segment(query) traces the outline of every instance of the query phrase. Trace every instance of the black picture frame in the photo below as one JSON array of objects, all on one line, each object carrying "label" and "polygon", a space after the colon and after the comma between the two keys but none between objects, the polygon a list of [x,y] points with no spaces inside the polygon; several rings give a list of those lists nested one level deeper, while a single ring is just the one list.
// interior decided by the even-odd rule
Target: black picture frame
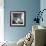
[{"label": "black picture frame", "polygon": [[10,26],[13,27],[22,27],[26,26],[26,11],[10,11]]}]

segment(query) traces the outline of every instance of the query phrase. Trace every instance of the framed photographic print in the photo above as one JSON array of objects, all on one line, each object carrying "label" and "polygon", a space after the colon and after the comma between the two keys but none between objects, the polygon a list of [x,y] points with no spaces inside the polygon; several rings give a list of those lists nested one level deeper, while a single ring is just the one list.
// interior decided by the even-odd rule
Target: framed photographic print
[{"label": "framed photographic print", "polygon": [[16,26],[14,27],[19,26],[20,27],[21,26],[25,26],[26,24],[26,12],[24,11],[10,11],[10,26]]}]

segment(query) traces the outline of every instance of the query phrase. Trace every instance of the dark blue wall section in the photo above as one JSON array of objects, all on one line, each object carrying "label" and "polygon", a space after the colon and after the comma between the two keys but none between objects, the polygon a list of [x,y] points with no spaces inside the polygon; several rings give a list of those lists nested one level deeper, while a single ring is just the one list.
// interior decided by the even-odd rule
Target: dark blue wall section
[{"label": "dark blue wall section", "polygon": [[[40,8],[40,0],[4,0],[4,34],[5,38],[4,36],[5,40],[10,41],[17,41],[21,38],[25,36],[30,30],[31,32],[32,26],[33,23],[32,22],[34,18],[35,16],[36,18],[36,12],[38,12]],[[10,11],[26,11],[26,26],[24,27],[10,27]]]}]

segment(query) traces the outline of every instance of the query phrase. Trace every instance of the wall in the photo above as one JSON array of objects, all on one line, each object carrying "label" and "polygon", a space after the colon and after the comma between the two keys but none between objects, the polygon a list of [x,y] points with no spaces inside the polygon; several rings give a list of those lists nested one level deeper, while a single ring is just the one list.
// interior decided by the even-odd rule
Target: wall
[{"label": "wall", "polygon": [[[43,12],[42,18],[43,16],[43,23],[41,20],[40,25],[41,25],[46,27],[46,19],[45,21],[46,17],[46,10]],[[40,0],[40,7],[41,11],[44,9],[46,9],[46,4],[46,0]]]},{"label": "wall", "polygon": [[4,6],[3,0],[0,0],[0,42],[4,41],[4,10],[3,6]]},{"label": "wall", "polygon": [[[40,9],[40,0],[4,0],[4,39],[8,41],[17,41],[21,38],[25,36],[28,32],[32,30],[32,26],[34,17],[36,17],[36,11],[37,13]],[[16,10],[21,11],[23,10],[24,11],[25,9],[26,13],[26,26],[24,27],[10,27],[10,11],[18,11]]]}]

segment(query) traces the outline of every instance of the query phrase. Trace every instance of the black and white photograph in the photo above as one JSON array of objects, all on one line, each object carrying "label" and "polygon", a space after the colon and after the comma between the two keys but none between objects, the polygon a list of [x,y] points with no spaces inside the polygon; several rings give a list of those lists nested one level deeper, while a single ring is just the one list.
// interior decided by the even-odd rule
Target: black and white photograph
[{"label": "black and white photograph", "polygon": [[25,16],[26,18],[25,14],[26,15],[25,11],[11,11],[10,14],[10,25],[13,26],[25,26],[25,18],[26,20]]}]

